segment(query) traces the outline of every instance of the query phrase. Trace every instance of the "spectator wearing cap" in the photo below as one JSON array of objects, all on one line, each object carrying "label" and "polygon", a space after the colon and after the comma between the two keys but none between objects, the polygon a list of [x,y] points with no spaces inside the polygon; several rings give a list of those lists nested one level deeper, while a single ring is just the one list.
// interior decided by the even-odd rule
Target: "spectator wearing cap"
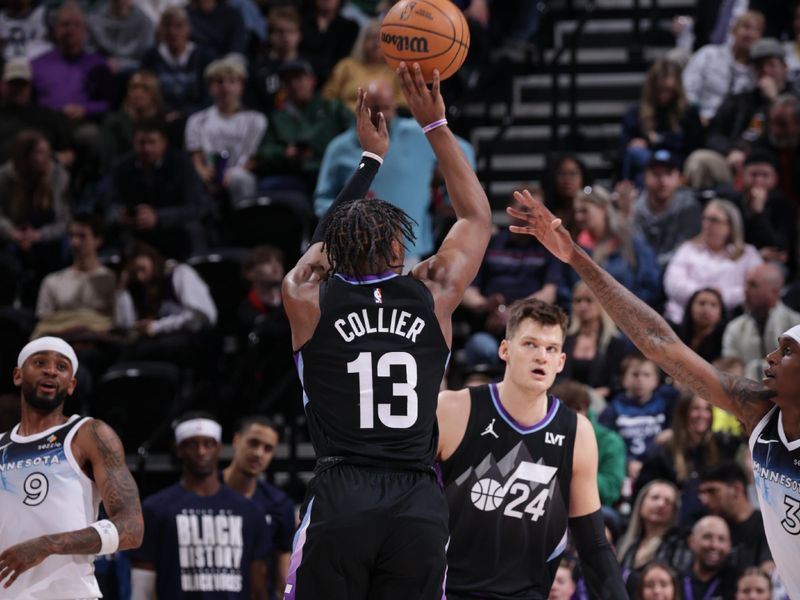
[{"label": "spectator wearing cap", "polygon": [[32,103],[31,66],[24,58],[7,62],[3,69],[3,85],[0,85],[0,163],[5,162],[10,156],[10,149],[18,133],[26,129],[37,129],[45,135],[56,153],[61,164],[67,167],[71,166],[75,157],[66,117],[57,111]]},{"label": "spectator wearing cap", "polygon": [[[710,173],[729,175],[717,184],[730,183],[740,174],[747,153],[753,144],[762,134],[766,128],[766,121],[770,105],[779,95],[788,92],[787,73],[783,46],[774,38],[763,38],[754,44],[750,51],[750,60],[756,74],[757,86],[751,90],[728,96],[722,104],[710,124],[707,139],[708,150],[702,150],[689,162],[718,161],[718,166],[694,164],[691,168],[704,170]],[[730,173],[725,173],[726,169],[722,162],[726,162]]]},{"label": "spectator wearing cap", "polygon": [[333,138],[347,129],[352,124],[352,115],[339,100],[327,100],[316,90],[316,78],[310,64],[305,59],[285,62],[280,68],[284,98],[283,106],[272,113],[270,125],[258,152],[258,170],[267,177],[261,181],[261,189],[294,189],[309,195],[313,192],[325,148]]},{"label": "spectator wearing cap", "polygon": [[741,190],[737,191],[730,187],[724,187],[718,190],[717,196],[731,200],[741,211],[744,223],[745,241],[758,249],[764,260],[786,264],[789,258],[788,251],[796,237],[795,211],[793,206],[788,202],[778,187],[777,159],[773,153],[765,149],[756,148],[747,155],[744,165]]},{"label": "spectator wearing cap", "polygon": [[202,250],[207,246],[208,238],[204,223],[213,215],[213,209],[189,158],[183,153],[171,147],[164,123],[156,119],[142,119],[133,124],[133,152],[122,157],[113,168],[107,201],[108,221],[117,228],[118,242],[123,245],[132,238],[145,240],[156,246],[167,256],[183,257],[193,252]]},{"label": "spectator wearing cap", "polygon": [[4,4],[4,8],[0,12],[0,38],[3,42],[2,47],[2,57],[8,61],[16,59],[30,60],[50,50],[52,46],[49,40],[47,19],[46,14],[47,8],[44,3],[37,3],[32,0],[10,0]]},{"label": "spectator wearing cap", "polygon": [[180,481],[146,498],[142,505],[145,531],[141,547],[131,552],[132,567],[131,584],[133,598],[220,598],[267,599],[266,581],[267,561],[270,548],[268,526],[264,516],[255,503],[221,482],[218,467],[222,445],[222,427],[211,414],[196,412],[182,415],[175,427],[175,452],[181,464]]},{"label": "spectator wearing cap", "polygon": [[404,97],[396,74],[392,68],[384,61],[379,38],[380,23],[376,20],[371,20],[362,29],[350,55],[337,63],[323,89],[323,95],[329,99],[337,99],[343,102],[350,110],[354,112],[359,88],[363,89],[371,82],[380,80],[385,82],[394,89],[395,101],[399,106],[405,106],[406,102]]},{"label": "spectator wearing cap", "polygon": [[633,221],[635,229],[655,252],[657,265],[663,269],[679,245],[699,232],[700,226],[701,206],[690,189],[681,187],[681,178],[676,161],[668,150],[662,149],[655,151],[645,171],[645,185],[635,202],[633,210]]},{"label": "spectator wearing cap", "polygon": [[701,231],[697,236],[681,244],[667,266],[664,276],[664,288],[667,299],[665,317],[674,324],[682,321],[686,304],[693,293],[702,288],[714,287],[720,291],[726,309],[730,315],[745,301],[745,274],[753,267],[763,263],[763,259],[752,245],[745,243],[741,214],[735,205],[728,200],[714,199],[707,203],[703,210]]},{"label": "spectator wearing cap", "polygon": [[181,7],[169,7],[161,15],[157,31],[158,44],[146,51],[142,59],[142,68],[155,74],[159,80],[168,121],[179,124],[181,143],[183,136],[183,128],[189,115],[207,106],[210,102],[203,80],[203,71],[213,59],[211,50],[190,40],[191,28],[187,12]]},{"label": "spectator wearing cap", "polygon": [[247,36],[245,25],[241,13],[226,2],[221,2],[217,0],[190,0],[188,14],[191,24],[192,40],[210,49],[215,58],[222,58],[230,54],[237,54],[244,60],[246,50]]},{"label": "spectator wearing cap", "polygon": [[266,42],[261,44],[250,68],[247,96],[252,106],[271,116],[272,111],[283,103],[283,88],[279,68],[286,62],[300,59],[299,48],[301,38],[300,27],[300,14],[294,6],[279,6],[271,9],[269,13],[269,36]]},{"label": "spectator wearing cap", "polygon": [[753,145],[754,148],[766,149],[770,151],[777,157],[778,167],[779,187],[786,198],[795,206],[800,206],[800,153],[797,148],[800,143],[800,98],[790,94],[782,94],[770,105],[766,131]]},{"label": "spectator wearing cap", "polygon": [[749,63],[750,49],[761,38],[765,25],[763,14],[753,11],[747,11],[735,20],[732,30],[733,44],[710,44],[701,48],[692,56],[683,72],[683,80],[688,100],[699,109],[701,119],[704,124],[708,124],[714,116],[726,96],[749,90],[755,87],[755,82]]},{"label": "spectator wearing cap", "polygon": [[245,109],[241,103],[247,72],[241,61],[232,57],[213,61],[207,68],[204,75],[214,102],[212,106],[192,115],[187,122],[185,134],[185,148],[191,155],[196,171],[209,190],[214,191],[225,190],[234,205],[256,194],[258,181],[253,173],[255,155],[267,128],[267,118],[260,112]]}]

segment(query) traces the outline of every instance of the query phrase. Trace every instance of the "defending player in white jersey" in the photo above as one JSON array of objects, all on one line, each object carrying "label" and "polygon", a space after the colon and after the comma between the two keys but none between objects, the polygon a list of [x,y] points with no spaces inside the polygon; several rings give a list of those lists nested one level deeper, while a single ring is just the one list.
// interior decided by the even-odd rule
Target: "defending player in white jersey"
[{"label": "defending player in white jersey", "polygon": [[800,323],[779,336],[778,347],[766,356],[768,365],[762,383],[719,372],[684,344],[664,320],[651,308],[626,289],[591,259],[571,238],[559,219],[527,192],[515,192],[516,199],[527,208],[528,212],[507,209],[511,216],[525,221],[524,226],[511,226],[512,232],[534,235],[556,256],[571,266],[587,284],[613,319],[644,354],[674,378],[711,403],[735,415],[746,427],[753,456],[754,478],[767,537],[779,574],[791,598],[800,598],[800,571],[797,567],[797,557],[800,553]]},{"label": "defending player in white jersey", "polygon": [[[126,465],[122,444],[111,428],[101,421],[74,415],[68,418],[63,413],[63,400],[75,390],[78,359],[72,347],[60,338],[44,337],[29,343],[21,350],[13,376],[15,385],[21,388],[21,421],[10,431],[0,435],[0,600],[40,600],[95,599],[102,596],[92,568],[94,556],[137,547],[142,541],[143,523],[137,487]],[[109,518],[97,521],[99,503],[101,499]]]}]

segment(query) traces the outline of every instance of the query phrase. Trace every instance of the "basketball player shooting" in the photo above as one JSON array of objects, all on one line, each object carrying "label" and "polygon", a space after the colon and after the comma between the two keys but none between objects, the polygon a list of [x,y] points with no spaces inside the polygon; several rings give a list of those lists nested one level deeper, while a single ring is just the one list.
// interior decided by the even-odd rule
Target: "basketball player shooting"
[{"label": "basketball player shooting", "polygon": [[[0,555],[0,600],[96,599],[102,596],[93,572],[94,556],[139,547],[143,534],[143,521],[137,487],[126,465],[122,444],[112,429],[101,421],[76,415],[67,418],[63,413],[63,402],[75,389],[78,360],[73,348],[60,338],[44,337],[31,342],[21,349],[13,376],[14,384],[21,389],[21,422],[0,437],[0,542],[4,546]],[[99,501],[102,500],[108,519],[97,521]]]},{"label": "basketball player shooting", "polygon": [[283,290],[310,433],[318,459],[301,514],[302,520],[295,539],[284,599],[441,600],[446,566],[447,508],[435,475],[437,394],[449,354],[452,314],[478,270],[490,236],[491,217],[487,198],[446,122],[437,73],[429,90],[418,65],[400,65],[398,72],[410,110],[426,134],[443,174],[457,219],[437,253],[403,276],[404,240],[412,238],[411,222],[402,211],[385,201],[364,199],[389,145],[384,116],[370,114],[364,91],[359,92],[356,115],[358,137],[365,152],[355,173],[321,221],[306,253],[284,280]]},{"label": "basketball player shooting", "polygon": [[502,382],[455,391],[443,391],[439,397],[438,417],[440,432],[438,455],[450,514],[451,539],[448,551],[447,599],[452,600],[479,598],[513,598],[535,600],[548,597],[567,541],[568,525],[578,550],[586,580],[593,597],[612,600],[628,598],[618,564],[604,533],[597,482],[598,449],[590,420],[567,409],[548,392],[566,359],[562,350],[568,317],[561,309],[536,299],[526,299],[513,303],[499,353],[506,366]]},{"label": "basketball player shooting", "polygon": [[733,414],[742,422],[748,434],[753,461],[754,478],[768,542],[780,576],[791,598],[800,598],[800,574],[796,561],[800,551],[800,323],[779,336],[777,348],[765,356],[768,364],[761,383],[718,371],[683,343],[660,315],[625,288],[592,260],[574,241],[558,219],[526,191],[514,192],[517,199],[529,212],[507,209],[510,216],[524,222],[510,228],[513,232],[533,235],[555,255],[574,269],[587,284],[616,323],[642,352],[671,376],[711,403]]}]

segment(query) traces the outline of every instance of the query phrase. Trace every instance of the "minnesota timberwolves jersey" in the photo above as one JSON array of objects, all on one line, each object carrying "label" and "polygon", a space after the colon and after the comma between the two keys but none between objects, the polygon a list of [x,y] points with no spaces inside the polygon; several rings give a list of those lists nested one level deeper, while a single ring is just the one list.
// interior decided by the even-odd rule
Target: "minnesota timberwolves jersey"
[{"label": "minnesota timberwolves jersey", "polygon": [[320,285],[320,320],[312,337],[294,357],[304,390],[303,398],[310,434],[318,457],[341,456],[390,463],[433,463],[437,446],[436,408],[439,388],[450,353],[435,315],[432,295],[422,282],[412,277],[389,272],[355,281],[336,274]]},{"label": "minnesota timberwolves jersey", "polygon": [[[0,545],[3,549],[37,536],[82,529],[97,519],[100,497],[96,486],[83,472],[72,453],[71,444],[75,434],[82,425],[90,419],[73,415],[66,423],[30,436],[22,436],[17,433],[19,425],[0,437]],[[38,565],[21,574],[9,589],[0,587],[0,600],[51,600],[99,598],[101,593],[94,575],[93,555],[51,555]]]},{"label": "minnesota timberwolves jersey", "polygon": [[797,567],[800,554],[800,439],[788,443],[784,430],[781,410],[776,406],[762,419],[752,432],[749,442],[753,461],[754,478],[767,539],[782,582],[790,598],[800,598],[800,571]]},{"label": "minnesota timberwolves jersey", "polygon": [[464,438],[452,456],[440,464],[449,508],[451,538],[448,550],[447,596],[489,598],[499,600],[537,600],[547,598],[558,564],[558,558],[566,547],[571,475],[577,417],[554,397],[549,396],[546,416],[536,425],[525,427],[516,422],[502,406],[496,384],[470,388],[471,410]]}]

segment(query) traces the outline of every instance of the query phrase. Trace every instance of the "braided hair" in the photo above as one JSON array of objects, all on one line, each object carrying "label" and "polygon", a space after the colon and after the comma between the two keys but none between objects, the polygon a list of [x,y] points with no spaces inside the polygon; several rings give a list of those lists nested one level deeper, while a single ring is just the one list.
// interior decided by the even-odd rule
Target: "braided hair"
[{"label": "braided hair", "polygon": [[322,241],[330,266],[329,275],[340,273],[351,276],[374,274],[384,269],[402,266],[393,264],[392,241],[397,240],[405,244],[404,239],[411,243],[416,239],[412,227],[417,223],[401,209],[385,201],[376,199],[356,199],[339,204],[330,215],[330,219]]}]

